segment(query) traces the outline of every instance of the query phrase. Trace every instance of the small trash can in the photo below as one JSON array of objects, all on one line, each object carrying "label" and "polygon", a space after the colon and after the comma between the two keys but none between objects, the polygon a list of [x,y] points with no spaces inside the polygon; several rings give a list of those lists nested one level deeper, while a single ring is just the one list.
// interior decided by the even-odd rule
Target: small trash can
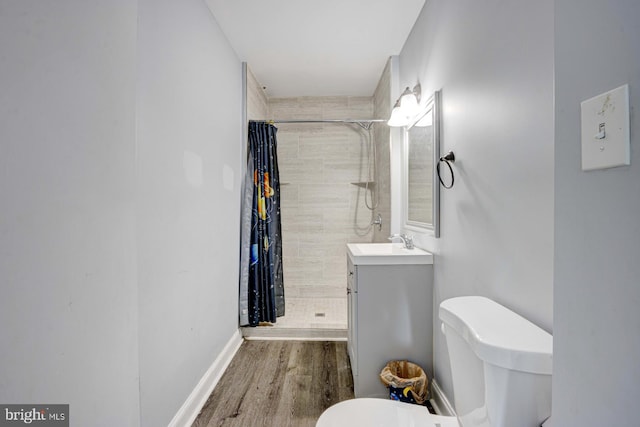
[{"label": "small trash can", "polygon": [[397,400],[404,402],[419,404],[424,404],[428,396],[428,380],[426,374],[422,368],[418,365],[403,359],[402,361],[389,361],[380,374],[380,379],[389,389],[390,399]]}]

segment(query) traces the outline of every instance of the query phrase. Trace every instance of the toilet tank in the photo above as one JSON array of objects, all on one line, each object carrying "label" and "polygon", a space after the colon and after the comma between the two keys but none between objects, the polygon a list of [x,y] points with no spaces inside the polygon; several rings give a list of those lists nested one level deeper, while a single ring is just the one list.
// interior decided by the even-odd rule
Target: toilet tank
[{"label": "toilet tank", "polygon": [[552,335],[503,306],[485,297],[466,296],[446,300],[441,303],[439,313],[446,339],[452,373],[455,410],[463,427],[538,427],[551,414]]}]

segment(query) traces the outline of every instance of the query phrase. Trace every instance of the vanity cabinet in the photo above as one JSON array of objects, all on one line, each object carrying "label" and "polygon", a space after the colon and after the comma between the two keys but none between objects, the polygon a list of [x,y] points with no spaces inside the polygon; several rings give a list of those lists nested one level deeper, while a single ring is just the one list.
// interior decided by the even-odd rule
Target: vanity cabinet
[{"label": "vanity cabinet", "polygon": [[[379,373],[389,360],[408,360],[421,366],[431,379],[433,370],[432,356],[433,312],[433,256],[427,252],[416,249],[427,256],[417,256],[418,252],[406,254],[408,250],[398,251],[398,258],[388,255],[383,256],[380,247],[373,249],[379,256],[366,256],[366,244],[348,244],[347,249],[348,275],[348,350],[353,376],[355,397],[377,397],[388,398],[388,392],[379,378]],[[367,244],[372,245],[392,245],[388,244]]]}]

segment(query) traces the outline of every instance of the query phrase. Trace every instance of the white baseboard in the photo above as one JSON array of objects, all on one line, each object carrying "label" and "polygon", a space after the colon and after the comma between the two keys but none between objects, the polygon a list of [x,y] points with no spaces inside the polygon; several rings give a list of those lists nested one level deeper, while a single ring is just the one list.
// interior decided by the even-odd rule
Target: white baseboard
[{"label": "white baseboard", "polygon": [[431,383],[432,399],[432,403],[436,411],[439,415],[448,416],[457,416],[453,407],[450,403],[435,379],[433,379]]},{"label": "white baseboard", "polygon": [[167,427],[183,427],[192,425],[210,395],[239,348],[243,341],[240,331],[236,330],[221,352],[206,372]]}]

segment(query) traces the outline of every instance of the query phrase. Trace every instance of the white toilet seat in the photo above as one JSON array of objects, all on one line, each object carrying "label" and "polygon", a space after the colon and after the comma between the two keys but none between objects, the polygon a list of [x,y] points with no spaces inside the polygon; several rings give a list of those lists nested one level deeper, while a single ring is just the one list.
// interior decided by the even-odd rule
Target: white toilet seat
[{"label": "white toilet seat", "polygon": [[341,402],[325,410],[316,423],[316,427],[440,427],[459,427],[456,417],[448,417],[431,414],[425,407],[386,399],[366,398],[358,398]]}]

